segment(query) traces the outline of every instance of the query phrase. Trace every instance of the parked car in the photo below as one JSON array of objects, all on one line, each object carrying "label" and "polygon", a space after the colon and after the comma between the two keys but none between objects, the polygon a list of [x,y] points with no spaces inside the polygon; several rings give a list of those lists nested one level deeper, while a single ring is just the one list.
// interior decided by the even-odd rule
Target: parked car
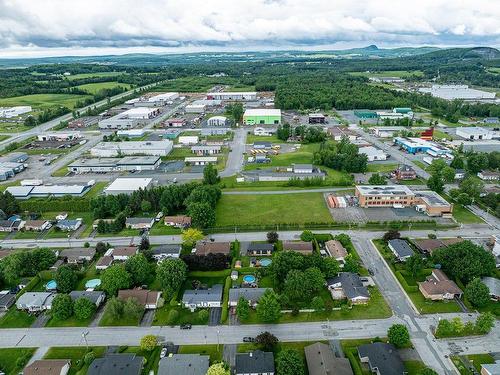
[{"label": "parked car", "polygon": [[243,342],[252,343],[250,342],[255,342],[255,338],[251,337],[243,337]]},{"label": "parked car", "polygon": [[193,328],[192,327],[192,325],[187,323],[185,324],[180,325],[180,329],[184,330],[189,329]]},{"label": "parked car", "polygon": [[164,358],[167,354],[168,350],[165,346],[164,349],[163,347],[160,354],[160,358]]}]

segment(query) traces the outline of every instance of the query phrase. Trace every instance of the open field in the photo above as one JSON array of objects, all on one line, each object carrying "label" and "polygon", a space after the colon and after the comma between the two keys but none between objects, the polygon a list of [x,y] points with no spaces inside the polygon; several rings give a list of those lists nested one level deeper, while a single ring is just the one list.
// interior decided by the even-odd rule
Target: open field
[{"label": "open field", "polygon": [[271,161],[269,163],[263,164],[252,163],[245,166],[245,170],[252,170],[262,168],[272,167],[279,166],[291,166],[291,164],[311,164],[313,161],[313,153],[319,149],[319,144],[306,144],[308,145],[303,145],[295,151],[291,152],[281,153],[275,156],[271,155],[270,157]]},{"label": "open field", "polygon": [[124,74],[126,74],[126,72],[95,72],[93,73],[83,73],[67,76],[65,78],[70,81],[75,80],[88,78],[101,77],[113,77],[118,76]]},{"label": "open field", "polygon": [[381,163],[379,164],[368,164],[367,167],[367,172],[372,172],[385,173],[393,171],[399,166],[396,164],[389,164]]},{"label": "open field", "polygon": [[292,196],[286,195],[223,195],[218,203],[216,208],[217,226],[225,226],[263,224],[296,223],[328,223],[333,221],[327,208],[322,193],[299,193]]},{"label": "open field", "polygon": [[90,97],[85,95],[61,94],[32,94],[34,95],[29,95],[6,98],[0,99],[0,106],[8,106],[29,105],[35,108],[45,109],[50,107],[63,106],[73,109],[77,101],[82,100]]},{"label": "open field", "polygon": [[467,208],[460,204],[452,201],[450,197],[443,193],[441,195],[449,202],[453,203],[453,210],[452,214],[454,219],[460,223],[465,224],[473,224],[484,223],[484,221]]},{"label": "open field", "polygon": [[396,71],[392,71],[370,72],[350,72],[348,73],[355,76],[376,77],[398,77],[403,78],[406,76],[414,75],[419,77],[423,76],[423,72],[419,70],[410,71],[398,70],[394,70]]},{"label": "open field", "polygon": [[123,87],[128,90],[133,87],[132,86],[131,84],[123,83],[112,81],[108,82],[105,82],[93,83],[76,86],[77,87],[88,92],[90,94],[95,94],[101,90],[106,89],[111,89],[117,87]]}]

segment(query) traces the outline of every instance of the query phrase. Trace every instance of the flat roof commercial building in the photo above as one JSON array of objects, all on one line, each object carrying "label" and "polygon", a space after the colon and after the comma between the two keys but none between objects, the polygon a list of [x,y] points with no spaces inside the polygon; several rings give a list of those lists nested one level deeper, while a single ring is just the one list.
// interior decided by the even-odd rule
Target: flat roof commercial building
[{"label": "flat roof commercial building", "polygon": [[396,137],[394,139],[394,143],[402,148],[408,152],[408,153],[415,154],[419,152],[424,152],[429,154],[433,156],[451,156],[452,154],[451,150],[437,143],[430,141],[418,138],[410,138]]},{"label": "flat roof commercial building", "polygon": [[134,127],[145,120],[148,120],[157,117],[160,113],[160,109],[156,108],[146,107],[135,107],[130,109],[112,117],[100,120],[99,123],[99,128],[104,129],[129,129]]},{"label": "flat roof commercial building", "polygon": [[368,147],[363,147],[359,148],[359,152],[360,154],[364,154],[368,157],[368,161],[383,160],[387,160],[387,154],[383,152],[383,151],[372,146],[366,146]]},{"label": "flat roof commercial building", "polygon": [[489,140],[493,139],[493,136],[494,132],[488,129],[487,129],[480,127],[459,127],[456,131],[456,135],[468,140]]},{"label": "flat roof commercial building", "polygon": [[108,195],[129,194],[140,189],[145,189],[149,188],[152,184],[152,178],[116,178],[104,191],[105,194]]},{"label": "flat roof commercial building", "polygon": [[12,107],[0,107],[0,118],[11,118],[16,117],[23,114],[28,113],[32,111],[32,107],[30,106],[16,106]]},{"label": "flat roof commercial building", "polygon": [[196,157],[186,157],[184,161],[185,161],[186,164],[193,165],[200,165],[217,164],[218,158],[217,156],[200,156]]},{"label": "flat roof commercial building", "polygon": [[161,163],[161,158],[158,156],[128,156],[130,157],[118,158],[103,158],[83,159],[79,159],[68,165],[68,170],[75,173],[95,173],[127,171],[150,171],[158,169]]},{"label": "flat roof commercial building", "polygon": [[246,109],[243,118],[243,123],[246,125],[277,125],[281,124],[281,109]]},{"label": "flat roof commercial building", "polygon": [[206,104],[190,104],[185,107],[185,112],[188,113],[203,113],[206,109]]},{"label": "flat roof commercial building", "polygon": [[171,151],[173,147],[173,142],[169,140],[162,140],[160,141],[137,141],[115,142],[100,142],[90,150],[90,154],[95,157],[115,157],[125,155],[129,156],[136,155],[163,156],[167,156]]},{"label": "flat roof commercial building", "polygon": [[428,93],[432,96],[447,100],[453,100],[457,99],[466,100],[494,100],[496,96],[496,92],[490,92],[469,88],[469,85],[433,85],[429,88],[420,88],[418,92],[424,93]]},{"label": "flat roof commercial building", "polygon": [[257,93],[255,92],[210,92],[206,94],[206,99],[209,100],[222,100],[243,101],[249,101],[256,100],[257,98]]},{"label": "flat roof commercial building", "polygon": [[51,197],[76,196],[82,196],[88,192],[93,185],[87,184],[85,185],[48,185],[26,186],[12,186],[7,188],[6,191],[8,191],[17,199],[27,199],[37,197],[46,197],[53,196]]}]

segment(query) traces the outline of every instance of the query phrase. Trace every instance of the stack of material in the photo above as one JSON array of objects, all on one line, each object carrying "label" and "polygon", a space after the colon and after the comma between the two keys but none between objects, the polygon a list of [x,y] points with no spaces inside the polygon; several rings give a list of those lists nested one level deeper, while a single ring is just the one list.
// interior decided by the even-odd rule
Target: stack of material
[{"label": "stack of material", "polygon": [[347,203],[345,198],[343,197],[339,197],[331,195],[328,195],[327,200],[328,204],[330,208],[345,208],[347,207]]}]

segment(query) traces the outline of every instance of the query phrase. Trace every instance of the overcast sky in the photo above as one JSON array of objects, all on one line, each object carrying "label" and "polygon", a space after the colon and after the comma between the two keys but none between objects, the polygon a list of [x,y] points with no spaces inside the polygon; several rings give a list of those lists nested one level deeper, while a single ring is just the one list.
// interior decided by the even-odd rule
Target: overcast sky
[{"label": "overcast sky", "polygon": [[500,43],[500,0],[265,0],[0,0],[0,57],[74,55],[89,55],[113,53],[148,52],[230,51],[264,49],[319,49],[357,47],[373,44],[384,47],[431,45],[446,46],[465,46],[478,45],[499,47]]}]

